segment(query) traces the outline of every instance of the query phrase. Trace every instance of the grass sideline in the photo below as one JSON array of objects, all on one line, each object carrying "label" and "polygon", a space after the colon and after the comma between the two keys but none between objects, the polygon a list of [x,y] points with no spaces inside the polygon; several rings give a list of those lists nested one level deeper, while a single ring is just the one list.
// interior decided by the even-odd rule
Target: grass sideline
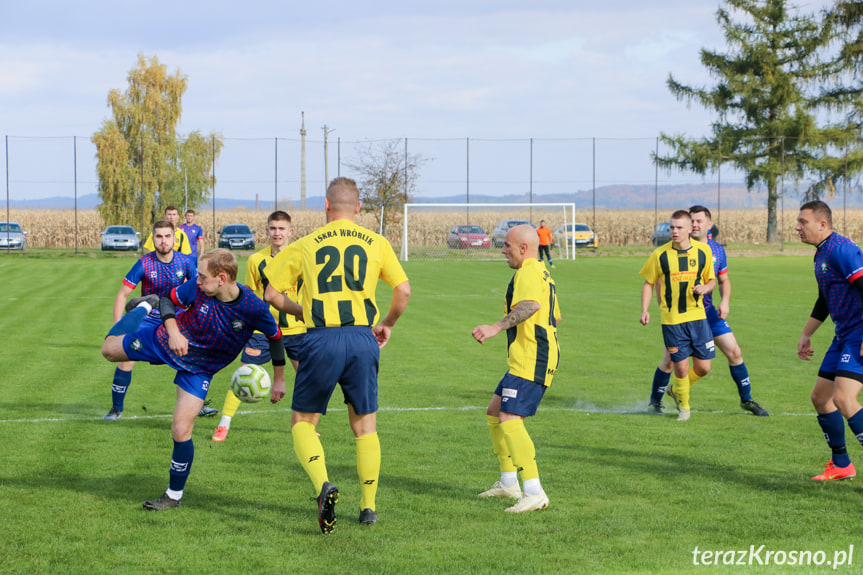
[{"label": "grass sideline", "polygon": [[[861,541],[855,517],[862,497],[854,482],[819,484],[809,481],[830,456],[808,400],[819,363],[799,361],[795,354],[797,338],[817,295],[810,256],[736,257],[730,262],[734,293],[730,320],[751,373],[755,398],[771,412],[770,418],[755,418],[740,411],[725,359],[718,356],[712,373],[694,388],[692,421],[644,415],[652,372],[662,353],[658,311],[648,327],[638,325],[641,256],[595,257],[559,263],[554,271],[563,314],[561,368],[536,417],[527,424],[536,445],[540,474],[552,503],[547,511],[514,516],[502,513],[507,502],[476,499],[498,476],[482,410],[505,368],[505,339],[499,336],[481,347],[470,338],[471,327],[502,317],[505,285],[512,273],[503,262],[407,262],[413,298],[381,358],[379,426],[384,458],[377,508],[382,520],[371,529],[359,527],[354,445],[343,404],[337,398],[319,425],[331,478],[342,491],[336,531],[326,538],[318,531],[310,483],[293,455],[289,431],[289,404],[243,406],[226,444],[208,441],[218,420],[198,420],[194,434],[197,455],[181,509],[146,513],[139,505],[166,489],[174,392],[168,367],[136,366],[123,420],[111,424],[100,420],[109,407],[112,366],[101,358],[98,346],[110,326],[112,300],[133,259],[39,256],[0,257],[0,385],[0,439],[5,449],[0,475],[0,511],[5,529],[0,544],[3,573],[272,573],[321,571],[327,573],[562,573],[668,573],[694,570],[693,549],[730,550],[825,551],[827,559]],[[210,397],[221,408],[230,368],[215,378]],[[829,343],[833,327],[827,322],[812,342],[819,360]],[[820,569],[756,564],[752,572],[812,572]],[[391,292],[383,286],[377,300],[385,308]],[[853,460],[861,453],[852,435],[848,444]],[[838,571],[857,571],[863,556]]]}]

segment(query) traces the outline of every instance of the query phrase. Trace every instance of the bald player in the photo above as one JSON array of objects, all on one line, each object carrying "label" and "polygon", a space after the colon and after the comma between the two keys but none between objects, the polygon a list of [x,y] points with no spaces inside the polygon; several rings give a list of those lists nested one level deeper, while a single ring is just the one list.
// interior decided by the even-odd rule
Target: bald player
[{"label": "bald player", "polygon": [[[541,485],[535,457],[535,447],[525,427],[525,419],[534,415],[546,390],[551,384],[559,362],[559,348],[556,327],[561,319],[554,280],[538,258],[539,236],[529,224],[513,227],[507,234],[502,251],[510,267],[516,271],[506,290],[506,316],[492,325],[479,325],[471,333],[480,344],[506,330],[508,350],[508,370],[492,395],[486,414],[494,450],[498,458],[501,472],[500,480],[478,496],[519,499],[506,512],[518,513],[548,508],[549,500]],[[524,486],[523,492],[518,483],[519,472]]]}]

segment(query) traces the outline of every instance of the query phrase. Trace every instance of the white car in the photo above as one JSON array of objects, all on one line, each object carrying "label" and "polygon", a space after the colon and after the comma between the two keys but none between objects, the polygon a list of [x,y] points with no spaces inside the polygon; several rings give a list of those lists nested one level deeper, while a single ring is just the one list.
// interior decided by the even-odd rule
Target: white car
[{"label": "white car", "polygon": [[0,249],[11,250],[19,250],[23,251],[25,248],[27,232],[23,231],[20,224],[16,222],[0,222]]}]

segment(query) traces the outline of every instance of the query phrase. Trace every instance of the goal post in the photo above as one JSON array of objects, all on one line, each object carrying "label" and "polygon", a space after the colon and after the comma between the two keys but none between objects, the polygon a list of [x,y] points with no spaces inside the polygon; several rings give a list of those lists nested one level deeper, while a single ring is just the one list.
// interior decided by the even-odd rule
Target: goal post
[{"label": "goal post", "polygon": [[504,259],[498,248],[503,246],[503,238],[511,222],[528,222],[537,227],[540,220],[545,220],[548,227],[552,230],[558,258],[574,260],[577,252],[573,241],[565,241],[569,235],[565,232],[575,224],[575,202],[563,203],[404,203],[402,239],[400,259],[407,262],[412,257],[422,259],[445,259],[478,260]]}]

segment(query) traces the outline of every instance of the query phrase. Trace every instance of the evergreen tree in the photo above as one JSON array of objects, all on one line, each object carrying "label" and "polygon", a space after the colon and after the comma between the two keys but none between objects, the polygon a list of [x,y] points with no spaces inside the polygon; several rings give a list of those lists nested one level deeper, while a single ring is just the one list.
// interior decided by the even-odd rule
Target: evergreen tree
[{"label": "evergreen tree", "polygon": [[717,113],[710,137],[694,139],[681,135],[661,135],[662,141],[673,149],[673,154],[654,158],[661,167],[687,169],[703,174],[728,161],[745,174],[747,186],[750,190],[763,184],[768,194],[767,241],[777,241],[777,205],[781,178],[801,179],[805,175],[824,169],[825,156],[843,147],[848,134],[848,126],[819,127],[816,121],[817,111],[826,104],[815,88],[828,69],[821,57],[828,33],[814,16],[803,16],[793,13],[784,0],[725,0],[717,12],[717,20],[724,33],[728,51],[718,52],[702,48],[701,61],[716,81],[712,87],[693,87],[681,84],[671,74],[667,82],[670,91],[680,100],[697,103]]}]

